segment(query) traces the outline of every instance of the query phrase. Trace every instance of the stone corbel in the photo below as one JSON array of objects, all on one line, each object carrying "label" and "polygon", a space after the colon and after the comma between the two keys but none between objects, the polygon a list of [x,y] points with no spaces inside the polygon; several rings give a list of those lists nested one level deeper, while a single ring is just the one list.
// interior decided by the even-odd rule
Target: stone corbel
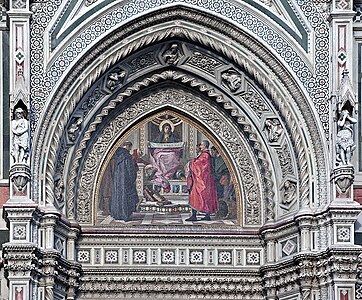
[{"label": "stone corbel", "polygon": [[11,192],[11,196],[13,197],[20,196],[27,196],[29,192],[27,189],[28,189],[27,183],[29,182],[31,177],[30,173],[30,169],[28,165],[24,164],[19,164],[13,166],[10,171],[10,176],[12,184]]},{"label": "stone corbel", "polygon": [[332,180],[335,182],[336,186],[337,198],[342,198],[340,197],[347,198],[351,197],[350,192],[350,188],[352,185],[354,181],[354,167],[352,166],[337,166],[333,171],[332,176]]}]

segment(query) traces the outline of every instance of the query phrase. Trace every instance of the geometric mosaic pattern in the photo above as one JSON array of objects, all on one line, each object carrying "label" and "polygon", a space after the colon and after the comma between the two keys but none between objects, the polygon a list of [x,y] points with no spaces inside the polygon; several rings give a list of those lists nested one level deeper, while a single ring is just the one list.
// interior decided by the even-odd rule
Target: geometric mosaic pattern
[{"label": "geometric mosaic pattern", "polygon": [[141,265],[147,266],[154,265],[181,265],[190,267],[205,266],[222,266],[226,268],[230,268],[250,266],[254,266],[259,267],[262,263],[261,257],[262,249],[223,249],[207,248],[209,249],[175,248],[167,248],[159,248],[155,249],[151,248],[89,248],[79,249],[77,253],[77,261],[85,266],[94,264],[105,265],[116,265],[120,266]]}]

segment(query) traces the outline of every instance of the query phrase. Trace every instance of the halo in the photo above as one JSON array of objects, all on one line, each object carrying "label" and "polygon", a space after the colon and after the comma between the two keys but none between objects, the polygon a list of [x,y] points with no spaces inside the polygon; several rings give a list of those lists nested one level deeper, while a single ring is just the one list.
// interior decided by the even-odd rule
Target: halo
[{"label": "halo", "polygon": [[159,126],[159,129],[161,133],[163,128],[163,127],[165,124],[169,124],[171,128],[171,131],[174,132],[174,125],[171,120],[165,119],[167,120],[162,121]]}]

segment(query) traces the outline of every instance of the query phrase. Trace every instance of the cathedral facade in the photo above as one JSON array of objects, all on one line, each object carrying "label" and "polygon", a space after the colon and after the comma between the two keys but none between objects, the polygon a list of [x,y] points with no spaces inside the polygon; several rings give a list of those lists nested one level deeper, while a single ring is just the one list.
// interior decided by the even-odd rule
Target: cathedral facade
[{"label": "cathedral facade", "polygon": [[361,115],[358,104],[361,97],[362,26],[361,20],[362,2],[346,0],[53,0],[2,0],[0,25],[1,55],[0,78],[0,202],[3,214],[0,233],[2,248],[0,298],[9,300],[174,299],[323,300],[362,300],[362,216],[362,186]]}]

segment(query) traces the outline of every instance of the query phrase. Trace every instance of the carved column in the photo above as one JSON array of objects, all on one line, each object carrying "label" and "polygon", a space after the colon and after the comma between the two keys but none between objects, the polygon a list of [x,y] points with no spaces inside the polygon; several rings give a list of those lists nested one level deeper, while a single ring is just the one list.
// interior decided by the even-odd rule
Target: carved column
[{"label": "carved column", "polygon": [[55,281],[57,261],[58,261],[59,253],[54,248],[54,242],[55,228],[57,221],[60,217],[55,213],[49,213],[44,214],[42,221],[42,225],[45,231],[45,251],[44,255],[43,260],[42,272],[44,276],[43,278],[44,292],[45,290],[44,296],[45,295],[44,299],[47,300],[54,299],[54,292],[53,290]]},{"label": "carved column", "polygon": [[331,115],[330,121],[331,135],[331,158],[333,163],[331,175],[332,191],[331,204],[329,208],[329,215],[331,222],[331,239],[329,249],[329,267],[331,279],[334,283],[333,290],[333,295],[328,295],[333,299],[339,300],[346,299],[351,300],[355,298],[352,294],[356,280],[355,275],[351,276],[350,272],[355,272],[355,261],[361,250],[354,245],[354,223],[360,211],[360,205],[353,201],[353,184],[355,171],[352,156],[356,147],[355,138],[355,125],[357,121],[357,104],[353,86],[353,69],[355,61],[353,54],[353,18],[356,14],[353,10],[353,1],[332,0],[330,23],[333,41],[331,51],[332,64],[331,69],[332,82]]},{"label": "carved column", "polygon": [[265,229],[265,230],[261,232],[264,242],[266,246],[266,259],[267,263],[272,263],[277,261],[276,252],[276,239],[275,234],[273,229]]},{"label": "carved column", "polygon": [[11,153],[10,179],[11,183],[10,188],[10,199],[18,199],[21,201],[30,201],[30,176],[29,155],[30,151],[29,124],[29,79],[30,75],[29,66],[29,20],[31,15],[27,2],[17,1],[12,1],[10,5],[10,10],[8,13],[10,25],[10,39],[9,43],[10,53],[9,52],[10,60],[10,118],[11,122],[10,135],[10,155]]},{"label": "carved column", "polygon": [[297,216],[296,221],[297,219],[299,229],[300,229],[301,250],[302,252],[305,251],[310,251],[311,249],[311,232],[310,234],[312,223],[312,216],[307,216],[303,215],[305,216]]},{"label": "carved column", "polygon": [[68,235],[67,250],[67,259],[74,262],[76,259],[76,240],[78,239],[79,233],[80,230],[78,228],[75,228],[71,229]]}]

